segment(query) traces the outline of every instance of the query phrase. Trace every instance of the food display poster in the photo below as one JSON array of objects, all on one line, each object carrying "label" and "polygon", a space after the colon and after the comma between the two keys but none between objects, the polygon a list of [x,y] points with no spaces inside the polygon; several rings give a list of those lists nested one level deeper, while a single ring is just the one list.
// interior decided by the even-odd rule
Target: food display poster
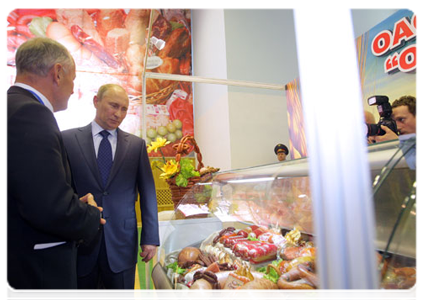
[{"label": "food display poster", "polygon": [[[400,10],[395,13],[356,39],[358,61],[364,109],[375,113],[375,120],[378,121],[377,107],[368,107],[367,98],[376,95],[386,95],[390,99],[390,103],[404,95],[416,96],[416,17],[411,10]],[[307,153],[303,112],[299,79],[296,79],[286,85],[288,125],[290,137],[289,144],[292,159],[306,157]]]},{"label": "food display poster", "polygon": [[[15,52],[22,43],[31,38],[39,36],[49,37],[61,43],[70,51],[76,62],[76,75],[74,93],[70,98],[67,110],[55,113],[59,126],[61,130],[86,125],[94,119],[95,109],[92,102],[94,96],[101,85],[111,83],[118,84],[125,88],[128,93],[130,101],[128,113],[120,128],[138,136],[142,136],[142,119],[144,108],[142,104],[143,87],[146,92],[146,136],[143,136],[148,143],[162,136],[172,143],[162,148],[165,156],[174,156],[173,144],[178,142],[183,135],[194,135],[192,83],[160,79],[147,79],[145,88],[142,81],[144,72],[188,75],[192,75],[191,24],[190,10],[182,9],[164,9],[160,10],[140,9],[15,9],[7,17],[7,84],[12,85],[15,79]],[[150,156],[162,155],[152,152]]]},{"label": "food display poster", "polygon": [[286,92],[287,104],[287,115],[289,135],[289,151],[292,159],[296,159],[304,157],[307,157],[307,148],[306,143],[305,128],[301,95],[300,88],[300,82],[298,78],[287,84],[285,88]]},{"label": "food display poster", "polygon": [[376,122],[379,118],[376,107],[369,107],[367,100],[370,97],[376,95],[384,95],[388,96],[390,103],[404,95],[409,95],[416,96],[416,17],[412,11],[408,10],[400,10],[395,13],[356,39],[356,43],[364,109],[375,112]]}]

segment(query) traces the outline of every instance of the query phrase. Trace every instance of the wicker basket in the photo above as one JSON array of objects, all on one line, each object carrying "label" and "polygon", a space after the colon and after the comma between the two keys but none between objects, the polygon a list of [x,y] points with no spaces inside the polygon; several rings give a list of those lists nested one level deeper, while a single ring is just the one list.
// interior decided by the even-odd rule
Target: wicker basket
[{"label": "wicker basket", "polygon": [[[166,180],[169,186],[170,191],[171,189],[172,200],[175,210],[183,197],[196,183],[201,182],[206,182],[212,178],[211,172],[205,172],[198,177],[192,177],[188,179],[188,185],[185,187],[181,187],[176,185],[176,177],[179,173],[171,178]],[[179,163],[183,154],[188,154],[192,146],[197,155],[198,164],[196,169],[199,173],[204,166],[202,160],[202,156],[199,148],[195,140],[192,136],[188,135],[183,137],[179,143],[173,146],[177,153],[175,157],[175,162]]]}]

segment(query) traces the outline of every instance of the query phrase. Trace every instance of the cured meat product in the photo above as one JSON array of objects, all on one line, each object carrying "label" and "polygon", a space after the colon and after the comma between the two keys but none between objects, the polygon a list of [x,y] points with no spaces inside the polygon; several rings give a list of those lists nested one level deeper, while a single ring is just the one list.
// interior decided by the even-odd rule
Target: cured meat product
[{"label": "cured meat product", "polygon": [[128,13],[125,20],[124,24],[126,29],[130,32],[130,44],[133,45],[133,44],[144,45],[145,43],[147,27],[149,22],[150,10],[148,9],[131,9]]},{"label": "cured meat product", "polygon": [[[160,13],[157,18],[154,22],[152,26],[152,36],[158,38],[156,39],[164,40],[168,37],[172,30],[172,26],[169,21],[167,21]],[[162,56],[160,57],[164,57],[166,56]]]},{"label": "cured meat product", "polygon": [[158,55],[162,58],[167,57],[180,58],[190,50],[191,42],[190,35],[189,31],[185,28],[177,28],[172,31],[166,41],[166,46],[161,50],[160,50]]},{"label": "cured meat product", "polygon": [[252,233],[250,233],[250,237],[251,235],[252,237],[257,238],[261,235],[267,232],[267,230],[261,227],[258,228],[252,231]]},{"label": "cured meat product", "polygon": [[255,241],[247,240],[245,241],[240,241],[235,244],[233,248],[233,251],[236,256],[245,257],[247,257],[249,248],[246,246],[252,244],[258,245],[258,241]]},{"label": "cured meat product", "polygon": [[91,36],[82,30],[82,28],[77,25],[73,25],[71,28],[71,32],[76,39],[81,43],[95,55],[109,66],[113,68],[118,69],[120,66],[119,62],[115,60],[115,58],[105,50],[103,46],[102,46],[94,40],[93,40]]},{"label": "cured meat product", "polygon": [[62,24],[58,22],[52,22],[47,26],[46,33],[47,37],[51,38],[59,42],[67,48],[72,55],[78,65],[81,66],[87,64],[91,67],[95,67],[100,65],[103,62],[93,54],[93,52],[82,46],[82,44],[76,39],[72,33],[67,27]]},{"label": "cured meat product", "polygon": [[100,9],[96,15],[96,24],[97,30],[99,34],[103,41],[105,41],[107,35],[110,30],[117,28],[123,28],[126,15],[123,9]]},{"label": "cured meat product", "polygon": [[277,248],[276,245],[268,243],[260,242],[257,241],[257,243],[246,244],[245,247],[248,249],[244,250],[245,254],[241,257],[246,260],[250,261],[250,262],[255,264],[260,263],[267,261],[276,259]]},{"label": "cured meat product", "polygon": [[244,230],[240,230],[238,233],[238,235],[240,235],[244,237],[248,237],[248,232],[247,232]]},{"label": "cured meat product", "polygon": [[126,51],[129,45],[130,38],[130,34],[129,31],[123,28],[114,28],[108,32],[106,37],[105,40],[105,46],[107,51],[112,54],[117,54],[122,53]]},{"label": "cured meat product", "polygon": [[83,9],[57,9],[56,12],[57,19],[60,23],[64,25],[69,29],[71,29],[73,25],[77,25],[87,34],[93,38],[93,40],[103,46],[103,42],[96,28],[93,20],[87,11]]},{"label": "cured meat product", "polygon": [[225,234],[218,239],[219,242],[223,244],[225,239],[232,236],[237,236],[237,233],[233,232],[232,232]]},{"label": "cured meat product", "polygon": [[235,236],[231,236],[224,239],[223,240],[223,245],[228,248],[232,248],[232,246],[236,243],[240,241],[247,241],[248,239],[242,236],[237,235]]}]

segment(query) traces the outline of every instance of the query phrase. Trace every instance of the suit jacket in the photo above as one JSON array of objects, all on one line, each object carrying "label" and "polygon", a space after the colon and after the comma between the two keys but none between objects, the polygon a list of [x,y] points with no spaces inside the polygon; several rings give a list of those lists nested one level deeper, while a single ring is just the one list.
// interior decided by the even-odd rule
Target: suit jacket
[{"label": "suit jacket", "polygon": [[[44,288],[76,288],[76,241],[89,241],[94,239],[98,231],[100,223],[100,213],[98,209],[81,202],[72,188],[71,175],[66,153],[61,134],[53,114],[48,108],[43,105],[28,91],[19,87],[11,87],[8,91],[8,167],[7,247],[8,265],[8,280],[10,285],[15,288],[27,288],[31,289]],[[34,249],[35,245],[59,242],[68,241],[63,245],[38,250]]]},{"label": "suit jacket", "polygon": [[[99,206],[103,207],[103,216],[107,222],[103,227],[109,265],[112,271],[116,273],[132,267],[137,263],[138,244],[137,225],[135,206],[139,192],[142,223],[141,244],[159,245],[158,215],[156,194],[154,181],[144,140],[117,128],[117,146],[113,164],[106,186],[103,185],[97,164],[92,134],[91,124],[84,127],[67,130],[62,132],[65,145],[68,152],[71,167],[74,177],[75,190],[79,193],[92,193]],[[83,276],[91,272],[97,260],[101,241],[101,234],[98,234],[98,240],[87,247],[81,246],[78,250],[78,276]]]}]

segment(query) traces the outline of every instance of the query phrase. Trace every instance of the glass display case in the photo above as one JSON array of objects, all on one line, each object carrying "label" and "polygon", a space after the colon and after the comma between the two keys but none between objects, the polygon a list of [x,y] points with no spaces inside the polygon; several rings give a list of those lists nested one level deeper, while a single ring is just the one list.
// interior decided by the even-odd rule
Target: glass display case
[{"label": "glass display case", "polygon": [[[319,274],[316,270],[316,254],[319,250],[316,244],[313,227],[313,203],[307,158],[279,163],[217,173],[210,181],[196,184],[184,197],[169,220],[160,222],[161,246],[158,253],[158,261],[153,270],[152,276],[156,289],[210,289],[247,288],[260,289],[267,288],[308,289],[319,288]],[[378,270],[381,278],[380,289],[399,289],[410,288],[415,284],[416,272],[416,232],[415,183],[416,179],[415,160],[415,136],[405,140],[375,144],[368,147],[368,158],[373,184],[373,194],[376,228],[375,253],[378,259]]]}]

